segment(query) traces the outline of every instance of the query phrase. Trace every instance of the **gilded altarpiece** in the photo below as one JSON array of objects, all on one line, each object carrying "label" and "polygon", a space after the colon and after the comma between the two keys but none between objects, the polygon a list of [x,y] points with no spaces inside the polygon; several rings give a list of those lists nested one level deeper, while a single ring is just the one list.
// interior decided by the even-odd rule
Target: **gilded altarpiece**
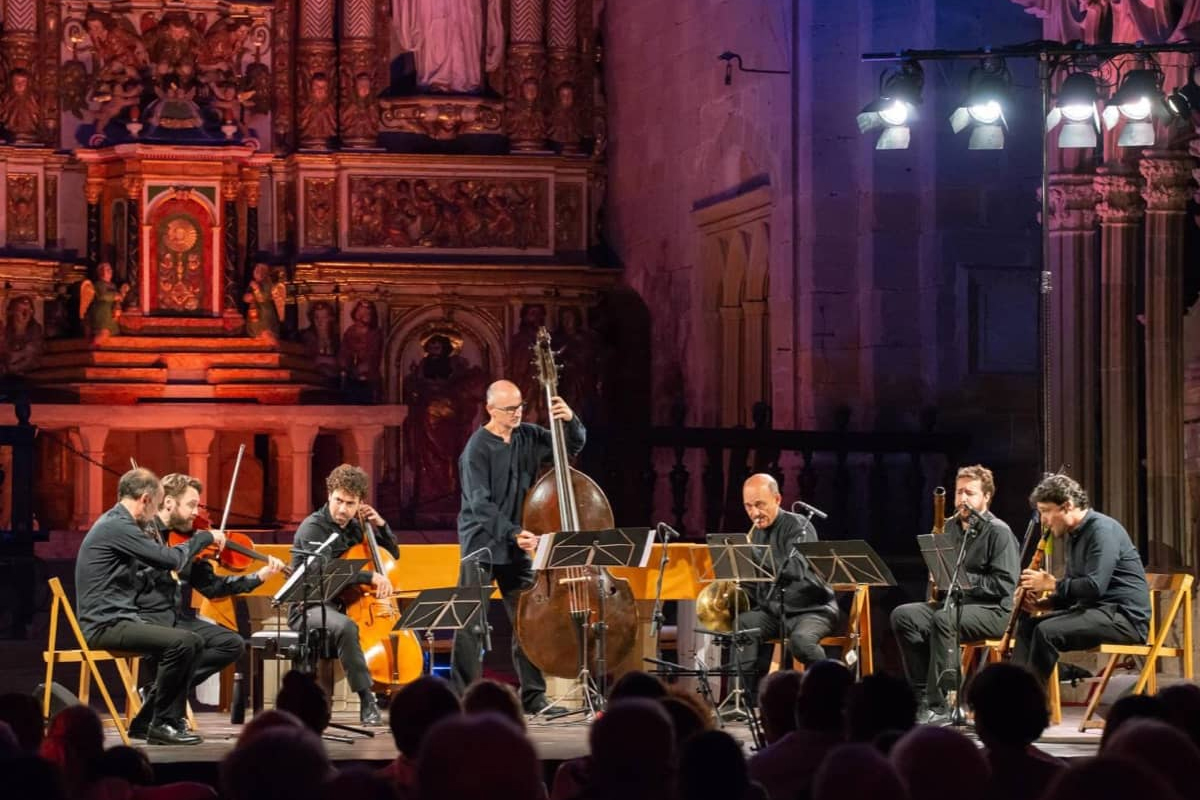
[{"label": "gilded altarpiece", "polygon": [[219,270],[215,258],[219,251],[220,233],[214,201],[215,187],[203,187],[190,190],[176,190],[163,186],[148,187],[150,199],[149,210],[143,232],[148,263],[147,304],[151,313],[186,315],[207,312],[215,314],[220,312],[218,301],[220,294]]}]

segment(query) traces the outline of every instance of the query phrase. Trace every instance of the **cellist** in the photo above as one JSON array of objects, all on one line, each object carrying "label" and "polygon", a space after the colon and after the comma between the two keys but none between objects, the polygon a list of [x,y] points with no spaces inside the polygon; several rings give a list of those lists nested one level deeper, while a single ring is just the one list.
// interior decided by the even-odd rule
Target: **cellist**
[{"label": "cellist", "polygon": [[[520,520],[525,498],[544,464],[553,458],[551,431],[537,424],[521,422],[525,405],[519,388],[507,379],[492,383],[486,391],[487,422],[472,434],[459,460],[461,507],[457,522],[462,557],[474,556],[460,567],[459,585],[497,584],[507,615],[514,625],[519,594],[534,583],[531,554],[537,547],[537,535],[521,527]],[[456,630],[452,652],[451,683],[459,694],[479,676],[482,631],[476,627]],[[525,656],[515,635],[512,641],[513,664],[520,682],[521,701],[526,714],[546,713],[545,677]],[[571,456],[581,452],[586,439],[585,427],[561,397],[551,398],[550,411],[552,418],[563,421],[567,450]]]},{"label": "cellist", "polygon": [[[240,633],[196,617],[183,604],[182,584],[186,583],[206,597],[215,598],[250,592],[283,569],[284,565],[278,558],[268,557],[267,564],[251,575],[216,576],[210,559],[193,559],[177,570],[148,565],[138,570],[136,577],[136,600],[140,618],[153,624],[189,631],[200,638],[200,646],[189,688],[193,688],[240,658],[246,647]],[[161,478],[163,497],[157,513],[146,527],[163,545],[173,532],[187,538],[192,535],[199,512],[202,483],[191,475],[172,473]],[[151,719],[155,690],[151,688],[139,713],[131,720],[128,733],[131,738],[146,739]]]},{"label": "cellist", "polygon": [[[342,463],[326,477],[327,503],[307,517],[299,526],[295,534],[292,567],[297,568],[304,563],[308,554],[333,537],[332,543],[321,551],[328,558],[339,558],[353,546],[363,541],[364,529],[359,519],[360,515],[373,525],[376,543],[395,558],[400,557],[396,541],[386,521],[375,509],[363,502],[369,487],[368,474],[358,467]],[[383,718],[372,689],[372,678],[360,643],[357,624],[345,615],[345,605],[337,600],[324,604],[309,604],[302,609],[301,604],[293,604],[287,622],[293,630],[300,630],[303,613],[308,615],[308,630],[324,628],[335,645],[350,688],[360,698],[360,719],[363,725],[382,726]],[[386,600],[394,594],[394,588],[385,575],[364,569],[358,575],[355,582],[370,587],[377,599]]]}]

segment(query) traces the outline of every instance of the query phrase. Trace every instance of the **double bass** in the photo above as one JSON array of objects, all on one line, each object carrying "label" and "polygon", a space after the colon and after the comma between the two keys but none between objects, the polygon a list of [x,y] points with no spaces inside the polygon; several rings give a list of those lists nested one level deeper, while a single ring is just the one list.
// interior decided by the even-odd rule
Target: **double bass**
[{"label": "double bass", "polygon": [[[628,657],[636,643],[637,609],[628,580],[615,578],[605,569],[592,566],[539,571],[532,586],[519,597],[516,625],[517,637],[527,658],[547,675],[574,679],[585,665],[591,675],[598,677],[595,616],[600,604],[600,592],[604,591],[607,664],[610,668]],[[604,491],[591,478],[569,465],[562,420],[550,419],[554,466],[539,478],[527,495],[522,510],[522,527],[538,535],[551,532],[610,529],[615,525],[612,510]],[[553,396],[557,396],[557,367],[547,328],[541,327],[534,348],[537,376],[549,410]],[[588,654],[588,664],[582,664],[581,645]]]},{"label": "double bass", "polygon": [[[396,598],[379,599],[370,586],[358,585],[346,589],[346,616],[357,624],[359,641],[374,686],[384,691],[416,680],[422,675],[424,657],[419,641],[412,630],[396,631],[393,642],[393,629],[400,616]],[[358,518],[363,532],[363,541],[350,547],[341,557],[351,559],[364,558],[368,560],[371,570],[386,577],[395,586],[399,586],[397,562],[389,553],[381,552],[376,541],[374,528],[361,511]]]}]

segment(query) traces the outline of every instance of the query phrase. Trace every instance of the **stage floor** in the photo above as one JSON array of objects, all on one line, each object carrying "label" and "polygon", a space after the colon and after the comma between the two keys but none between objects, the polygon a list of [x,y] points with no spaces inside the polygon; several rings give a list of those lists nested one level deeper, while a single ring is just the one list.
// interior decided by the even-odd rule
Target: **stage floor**
[{"label": "stage floor", "polygon": [[[234,745],[242,727],[230,724],[228,715],[215,713],[197,713],[196,719],[199,730],[206,740],[201,744],[193,746],[149,746],[137,741],[132,743],[143,748],[152,762],[158,764],[217,763]],[[580,716],[551,721],[531,720],[528,724],[529,735],[541,760],[546,763],[553,763],[587,754],[588,723]],[[1076,729],[1083,710],[1078,707],[1064,707],[1064,723],[1048,729],[1037,745],[1053,755],[1064,758],[1093,757],[1099,750],[1100,732],[1079,733]],[[363,737],[331,729],[330,734],[350,741],[325,740],[327,750],[333,762],[388,762],[396,753],[388,727],[372,728],[373,737]],[[749,753],[750,733],[744,724],[729,724],[725,729],[743,743]],[[353,725],[357,722],[356,714],[334,714],[334,722]],[[107,733],[107,746],[120,744],[116,731],[109,727]]]}]

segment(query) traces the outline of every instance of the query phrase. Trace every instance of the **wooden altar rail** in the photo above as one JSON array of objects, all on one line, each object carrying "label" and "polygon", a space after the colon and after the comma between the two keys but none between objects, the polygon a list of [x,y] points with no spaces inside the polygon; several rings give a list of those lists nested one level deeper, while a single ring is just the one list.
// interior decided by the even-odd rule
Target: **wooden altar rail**
[{"label": "wooden altar rail", "polygon": [[[591,429],[582,462],[593,475],[605,474],[604,486],[620,487],[618,518],[667,519],[688,537],[715,531],[745,530],[749,524],[742,507],[741,486],[746,477],[757,472],[769,472],[779,478],[786,508],[799,497],[829,513],[829,520],[817,522],[822,539],[864,538],[884,552],[911,551],[913,532],[929,527],[924,517],[933,486],[952,484],[953,470],[971,445],[969,435],[926,432],[861,432],[842,428],[828,431],[778,430],[767,428],[697,428],[660,425],[637,437],[629,431]],[[654,489],[661,478],[669,485],[670,510],[653,508]],[[692,507],[694,470],[699,465],[702,507],[697,515]],[[635,457],[649,465],[642,474],[629,468]],[[664,470],[663,450],[671,452],[671,466]],[[698,518],[705,531],[695,529]]]}]

